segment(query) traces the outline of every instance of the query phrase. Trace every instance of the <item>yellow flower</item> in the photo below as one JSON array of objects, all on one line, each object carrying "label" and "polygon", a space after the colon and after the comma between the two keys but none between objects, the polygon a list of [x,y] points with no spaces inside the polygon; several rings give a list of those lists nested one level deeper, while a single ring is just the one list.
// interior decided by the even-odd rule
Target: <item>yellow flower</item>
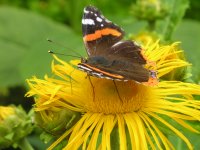
[{"label": "yellow flower", "polygon": [[[192,95],[200,95],[200,86],[195,84],[176,81],[160,81],[157,86],[147,86],[131,81],[126,82],[116,81],[121,100],[112,81],[110,80],[91,77],[91,83],[85,73],[76,69],[76,64],[80,61],[74,60],[69,63],[65,62],[54,56],[56,63],[52,62],[52,69],[54,76],[50,77],[46,76],[44,80],[34,77],[28,80],[30,90],[26,96],[35,96],[35,110],[45,118],[50,118],[51,112],[64,110],[63,109],[82,113],[82,117],[56,141],[48,149],[52,149],[63,140],[67,140],[67,144],[63,148],[67,150],[82,148],[83,149],[106,149],[110,150],[113,145],[113,139],[119,142],[119,146],[121,150],[132,149],[138,150],[157,149],[174,149],[174,147],[167,137],[165,132],[160,129],[163,127],[171,131],[185,142],[190,150],[192,145],[185,135],[174,126],[177,124],[193,132],[200,133],[186,121],[200,121],[200,101],[194,99]],[[176,57],[169,57],[182,52],[178,47],[178,42],[171,45],[161,46],[156,42],[153,44],[150,43],[143,47],[145,56],[152,62],[155,62],[156,65],[147,64],[146,67],[153,70],[157,70],[158,77],[161,78],[175,69],[188,66],[190,64]]]},{"label": "yellow flower", "polygon": [[156,42],[158,38],[158,34],[157,36],[155,33],[144,31],[141,32],[135,35],[131,35],[130,37],[131,39],[140,43],[142,44],[140,45],[145,45],[150,42]]}]

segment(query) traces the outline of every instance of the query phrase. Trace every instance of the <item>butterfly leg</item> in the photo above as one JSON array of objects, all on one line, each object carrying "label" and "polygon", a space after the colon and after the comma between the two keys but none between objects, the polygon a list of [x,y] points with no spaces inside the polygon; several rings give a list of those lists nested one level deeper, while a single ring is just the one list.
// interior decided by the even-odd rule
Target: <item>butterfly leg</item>
[{"label": "butterfly leg", "polygon": [[123,102],[119,93],[119,91],[117,87],[116,82],[113,80],[114,85],[116,89],[118,96],[121,102]]},{"label": "butterfly leg", "polygon": [[74,70],[70,72],[69,77],[70,81],[71,93],[72,94],[73,94],[72,83],[72,79],[71,75],[75,70],[74,68]]},{"label": "butterfly leg", "polygon": [[95,96],[94,85],[93,85],[89,74],[87,74],[87,76],[92,87],[93,97],[93,102],[95,100]]}]

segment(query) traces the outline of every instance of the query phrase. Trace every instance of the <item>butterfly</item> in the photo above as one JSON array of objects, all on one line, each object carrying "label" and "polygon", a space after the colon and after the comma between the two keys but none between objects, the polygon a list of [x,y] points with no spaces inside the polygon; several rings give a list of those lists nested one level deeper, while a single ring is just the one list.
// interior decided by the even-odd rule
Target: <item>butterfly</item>
[{"label": "butterfly", "polygon": [[84,44],[89,58],[82,58],[80,63],[79,63],[77,68],[85,72],[89,75],[94,76],[100,78],[104,78],[113,80],[126,81],[132,80],[141,83],[146,83],[150,85],[154,85],[157,84],[157,79],[156,72],[145,68],[144,69],[144,65],[148,63],[142,52],[142,48],[135,42],[131,40],[122,40],[124,35],[124,30],[103,16],[103,15],[98,9],[93,6],[88,6],[84,8],[82,20],[82,28],[83,38]]}]

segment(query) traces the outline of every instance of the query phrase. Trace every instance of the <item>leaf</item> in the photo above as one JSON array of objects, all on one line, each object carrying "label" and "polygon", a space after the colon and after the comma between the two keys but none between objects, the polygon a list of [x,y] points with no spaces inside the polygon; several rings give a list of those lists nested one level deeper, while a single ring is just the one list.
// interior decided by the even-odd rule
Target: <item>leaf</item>
[{"label": "leaf", "polygon": [[162,27],[160,28],[165,29],[162,32],[162,34],[164,38],[165,41],[167,41],[171,40],[171,37],[177,26],[180,22],[184,15],[186,10],[189,6],[189,0],[168,0],[169,10],[170,11],[168,17],[163,21],[162,22]]},{"label": "leaf", "polygon": [[[175,135],[173,136],[172,135],[168,136],[168,137],[170,141],[175,147],[176,150],[188,150],[188,148],[185,142],[176,136]],[[199,150],[200,146],[199,143],[200,141],[199,134],[197,134],[190,132],[185,132],[187,133],[183,133],[188,139],[191,143],[194,149],[195,150]]]},{"label": "leaf", "polygon": [[193,78],[196,82],[200,81],[200,68],[199,70],[200,62],[200,27],[200,22],[189,20],[184,20],[177,29],[173,36],[173,41],[181,41],[181,45],[186,54],[186,58],[192,63],[192,68]]},{"label": "leaf", "polygon": [[[52,58],[47,52],[48,50],[52,49],[56,52],[60,52],[66,54],[70,53],[71,49],[75,50],[79,50],[84,53],[82,41],[82,37],[75,34],[69,27],[56,23],[49,19],[33,13],[15,8],[9,7],[0,7],[0,57],[1,55],[0,64],[0,87],[5,87],[17,85],[24,83],[25,79],[31,77],[32,75],[36,75],[40,77],[49,72],[50,72],[50,65]],[[63,43],[69,48],[65,48],[61,46],[57,46],[56,44],[49,43],[45,40],[48,38]],[[70,57],[65,57],[67,61]]]}]

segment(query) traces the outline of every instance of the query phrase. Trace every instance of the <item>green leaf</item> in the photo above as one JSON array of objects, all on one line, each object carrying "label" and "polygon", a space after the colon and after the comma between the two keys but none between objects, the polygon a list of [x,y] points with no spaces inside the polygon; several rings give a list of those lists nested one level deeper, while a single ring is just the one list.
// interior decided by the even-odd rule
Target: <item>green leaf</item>
[{"label": "green leaf", "polygon": [[42,139],[40,139],[38,134],[35,133],[33,134],[29,136],[28,135],[28,139],[31,144],[34,148],[39,150],[39,149],[43,150],[48,148],[50,145],[51,144],[46,144],[42,141],[40,140]]},{"label": "green leaf", "polygon": [[[48,50],[52,50],[63,53],[67,55],[73,50],[78,50],[84,53],[82,41],[82,36],[76,35],[69,27],[56,23],[49,19],[33,13],[15,8],[9,7],[0,7],[0,57],[1,55],[0,64],[0,87],[5,87],[23,84],[25,80],[33,75],[42,76],[50,71],[50,67],[52,56],[47,53]],[[68,48],[60,47],[55,44],[46,42],[47,38],[63,43]],[[69,60],[69,57],[65,57],[64,59]]]},{"label": "green leaf", "polygon": [[176,41],[181,41],[181,45],[186,54],[186,58],[192,63],[192,66],[193,80],[197,82],[200,81],[200,68],[199,70],[200,63],[199,58],[200,60],[200,27],[200,22],[189,20],[184,20],[177,29],[178,30],[174,33],[173,40]]},{"label": "green leaf", "polygon": [[[189,6],[189,0],[168,0],[165,2],[168,2],[168,6],[170,11],[169,10],[169,14],[168,16],[165,20],[161,21],[161,26],[157,29],[159,30],[159,28],[163,31],[161,33],[162,35],[164,39],[162,40],[166,41],[170,41],[173,33],[175,30],[177,26],[180,22],[184,15],[186,10]],[[159,31],[158,32],[160,33]]]},{"label": "green leaf", "polygon": [[[171,135],[167,138],[169,138],[170,142],[174,145],[176,150],[188,150],[188,148],[185,142],[176,136],[175,135],[173,136]],[[199,142],[200,142],[199,134],[197,134],[190,132],[185,132],[187,133],[183,133],[188,139],[191,143],[194,149],[195,150],[199,150],[200,148]]]}]

